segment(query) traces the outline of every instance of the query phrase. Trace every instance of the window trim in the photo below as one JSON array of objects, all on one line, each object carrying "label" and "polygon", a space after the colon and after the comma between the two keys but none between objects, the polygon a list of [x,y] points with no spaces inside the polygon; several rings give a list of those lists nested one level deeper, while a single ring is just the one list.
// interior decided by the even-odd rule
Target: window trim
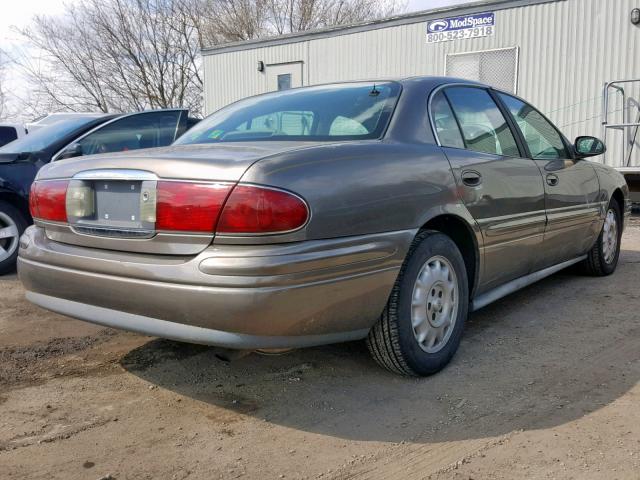
[{"label": "window trim", "polygon": [[[514,131],[514,125],[510,113],[504,111],[504,105],[495,99],[491,87],[484,85],[475,83],[456,82],[442,84],[432,90],[429,96],[427,112],[432,133],[438,146],[442,148],[450,148],[458,150],[462,150],[490,155],[501,158],[531,158],[525,154],[529,151],[524,149],[525,145],[522,144],[519,132]],[[475,88],[483,90],[490,96],[505,119],[507,125],[511,132],[519,152],[519,156],[514,156],[484,152],[478,152],[466,148],[466,144],[457,115],[450,102],[446,94],[445,90],[449,88],[457,88],[455,87]],[[441,90],[444,94],[445,98],[449,104],[452,111],[465,145],[464,149],[457,147],[443,146],[438,136],[433,114],[433,99]]]},{"label": "window trim", "polygon": [[64,150],[72,144],[80,141],[91,134],[119,120],[133,116],[143,114],[147,114],[159,112],[173,112],[177,111],[180,112],[174,133],[174,142],[177,138],[177,133],[181,123],[183,116],[187,111],[182,108],[175,108],[173,109],[169,109],[147,110],[119,115],[105,122],[98,125],[79,136],[69,141],[57,151],[55,153],[51,158],[51,162],[58,161]]},{"label": "window trim", "polygon": [[534,110],[546,121],[550,124],[559,136],[568,154],[567,159],[573,160],[577,159],[574,147],[573,146],[559,128],[549,118],[530,102],[516,95],[500,89],[491,88],[497,102],[502,106],[513,123],[518,137],[522,144],[527,158],[538,161],[553,161],[559,159],[552,159],[534,158],[529,148],[525,138],[520,129],[517,125],[517,121],[505,103],[500,96],[500,94],[508,96],[520,101]]}]

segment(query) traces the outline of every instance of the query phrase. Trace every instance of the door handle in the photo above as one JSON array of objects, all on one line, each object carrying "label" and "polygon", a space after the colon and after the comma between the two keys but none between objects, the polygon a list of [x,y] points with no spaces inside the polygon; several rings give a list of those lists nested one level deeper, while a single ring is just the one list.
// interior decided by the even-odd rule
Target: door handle
[{"label": "door handle", "polygon": [[558,185],[559,181],[559,178],[554,174],[548,174],[546,177],[547,184],[550,186],[554,186]]},{"label": "door handle", "polygon": [[481,174],[475,171],[463,171],[461,177],[464,184],[468,186],[473,187],[480,185],[482,181],[482,178]]}]

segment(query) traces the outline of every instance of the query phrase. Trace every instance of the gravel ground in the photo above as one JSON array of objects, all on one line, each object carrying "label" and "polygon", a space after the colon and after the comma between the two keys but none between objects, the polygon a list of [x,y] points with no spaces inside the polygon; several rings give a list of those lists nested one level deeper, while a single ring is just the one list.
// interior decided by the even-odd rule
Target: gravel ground
[{"label": "gravel ground", "polygon": [[213,479],[217,478],[296,479],[465,479],[640,479],[640,472],[640,268],[640,223],[635,217],[624,235],[622,259],[617,273],[609,278],[588,278],[564,271],[471,315],[459,353],[445,371],[428,379],[406,379],[384,372],[373,363],[361,342],[296,351],[282,356],[251,355],[226,364],[214,349],[165,341],[98,327],[47,312],[27,303],[15,275],[0,277],[0,477],[4,479]]}]

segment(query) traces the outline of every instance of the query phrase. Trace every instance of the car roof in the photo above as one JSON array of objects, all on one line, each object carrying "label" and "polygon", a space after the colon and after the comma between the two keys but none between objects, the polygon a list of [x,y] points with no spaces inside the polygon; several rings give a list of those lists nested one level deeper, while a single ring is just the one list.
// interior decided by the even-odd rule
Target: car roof
[{"label": "car roof", "polygon": [[40,123],[44,124],[47,123],[51,123],[48,121],[57,121],[61,119],[70,118],[86,117],[89,118],[99,118],[103,116],[110,115],[103,112],[56,112],[54,113],[50,113],[27,123],[33,123],[31,124]]}]

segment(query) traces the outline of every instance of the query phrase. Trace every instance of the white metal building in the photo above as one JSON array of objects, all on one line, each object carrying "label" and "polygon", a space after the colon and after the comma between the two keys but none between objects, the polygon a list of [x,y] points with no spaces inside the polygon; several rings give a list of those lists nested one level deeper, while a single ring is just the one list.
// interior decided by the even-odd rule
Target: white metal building
[{"label": "white metal building", "polygon": [[[486,0],[460,6],[408,14],[372,22],[251,41],[232,43],[203,50],[205,83],[205,108],[207,114],[241,98],[277,89],[347,80],[424,75],[448,75],[478,80],[514,92],[530,101],[548,115],[570,139],[582,133],[603,137],[603,88],[606,82],[640,78],[640,0]],[[640,122],[640,81],[609,87],[608,120],[610,124]],[[628,156],[634,156],[633,164],[638,163],[640,155],[631,149],[637,128],[607,129],[607,139],[610,149],[606,162],[618,166],[624,165]]]}]

